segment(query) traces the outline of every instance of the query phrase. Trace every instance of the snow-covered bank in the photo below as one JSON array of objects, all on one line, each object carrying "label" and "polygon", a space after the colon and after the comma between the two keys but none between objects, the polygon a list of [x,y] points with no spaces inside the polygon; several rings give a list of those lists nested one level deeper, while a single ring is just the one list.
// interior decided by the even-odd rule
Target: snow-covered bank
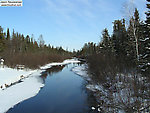
[{"label": "snow-covered bank", "polygon": [[[4,68],[0,68],[0,90],[4,89],[9,86],[10,86],[15,83],[23,79],[28,77],[34,73],[38,71],[39,70],[33,70],[27,69],[29,70],[23,69],[25,70],[19,70],[6,67]],[[76,63],[80,62],[80,61],[73,59],[67,59],[60,63],[58,62],[52,63],[46,64],[48,65],[42,66],[39,68],[42,70],[46,70],[44,69],[51,68],[53,66],[59,65],[63,65],[71,63]]]},{"label": "snow-covered bank", "polygon": [[0,68],[0,90],[4,89],[14,83],[19,81],[20,80],[29,76],[36,71],[34,70],[19,70],[6,67],[4,68]]},{"label": "snow-covered bank", "polygon": [[[61,63],[51,63],[44,66],[42,66],[40,70],[19,70],[8,68],[5,67],[5,68],[0,69],[0,83],[2,87],[0,91],[0,113],[4,113],[5,112],[9,109],[13,107],[15,105],[23,101],[36,95],[44,85],[43,83],[43,79],[40,77],[42,72],[46,70],[45,69],[49,68],[53,66],[59,65],[63,65],[71,63],[75,63],[79,62],[79,61],[72,59],[68,59]],[[6,87],[7,85],[11,85],[13,86],[7,87]],[[22,81],[17,83],[16,83],[16,82],[21,80]],[[14,82],[15,84],[13,85],[12,85]]]},{"label": "snow-covered bank", "polygon": [[[40,81],[42,80],[38,77],[34,77],[36,76],[32,77],[30,77],[25,79],[24,81],[23,79],[23,82],[18,83],[15,85],[13,85],[5,90],[1,91],[0,92],[0,113],[4,113],[5,112],[9,109],[13,107],[15,105],[23,101],[36,95],[40,90],[40,88],[44,86],[43,81]],[[35,75],[37,76],[39,74]],[[40,74],[39,75],[40,77]]]},{"label": "snow-covered bank", "polygon": [[[140,74],[134,73],[119,73],[115,76],[111,78],[108,76],[105,82],[100,82],[96,84],[96,83],[92,81],[92,80],[87,83],[86,88],[94,92],[94,96],[96,97],[97,101],[100,105],[95,106],[91,109],[94,110],[97,108],[96,110],[100,112],[116,112],[120,113],[131,112],[150,113],[147,111],[150,111],[150,101],[149,96],[150,88],[150,84],[146,79],[146,77],[142,77]],[[81,65],[72,69],[72,71],[86,79],[89,79],[90,77],[86,71],[86,67],[87,68],[85,65]]]},{"label": "snow-covered bank", "polygon": [[84,78],[85,80],[90,81],[91,81],[91,80],[88,74],[86,69],[87,65],[86,64],[82,64],[82,65],[74,67],[73,69],[72,67],[72,71],[78,75]]},{"label": "snow-covered bank", "polygon": [[71,63],[77,63],[81,62],[76,59],[68,59],[66,60],[62,61],[64,62],[59,63],[55,62],[57,63],[51,63],[41,67],[40,69],[45,69],[49,68],[53,66],[60,65],[65,65]]}]

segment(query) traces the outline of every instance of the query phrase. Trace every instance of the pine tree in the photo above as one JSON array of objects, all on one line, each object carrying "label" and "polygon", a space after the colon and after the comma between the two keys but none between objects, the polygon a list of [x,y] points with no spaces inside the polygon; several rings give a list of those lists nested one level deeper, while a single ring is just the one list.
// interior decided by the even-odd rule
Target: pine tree
[{"label": "pine tree", "polygon": [[144,32],[143,30],[144,37],[143,41],[142,39],[141,42],[144,47],[143,54],[141,56],[141,60],[142,64],[140,65],[142,72],[146,73],[144,74],[149,74],[150,72],[150,0],[147,0],[148,4],[147,2],[147,7],[148,11],[146,13],[146,19],[145,23],[147,23],[143,26]]},{"label": "pine tree", "polygon": [[124,19],[122,20],[115,20],[113,28],[113,33],[111,41],[112,41],[112,45],[116,54],[117,55],[121,55],[126,56],[127,55],[126,48],[127,34],[125,26],[125,20]]},{"label": "pine tree", "polygon": [[100,52],[107,52],[111,51],[110,44],[110,38],[107,28],[105,28],[102,32],[102,40],[99,45],[100,47]]},{"label": "pine tree", "polygon": [[109,45],[109,43],[110,37],[107,29],[105,28],[102,33],[103,37],[101,38],[103,38],[103,42],[102,42],[104,47],[108,49]]},{"label": "pine tree", "polygon": [[9,40],[10,40],[10,36],[9,27],[7,30],[7,35],[6,39]]}]

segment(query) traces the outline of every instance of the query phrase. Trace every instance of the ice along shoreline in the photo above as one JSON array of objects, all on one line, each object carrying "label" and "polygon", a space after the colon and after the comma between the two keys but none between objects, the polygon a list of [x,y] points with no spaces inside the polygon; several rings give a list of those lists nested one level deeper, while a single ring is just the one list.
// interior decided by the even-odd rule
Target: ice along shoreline
[{"label": "ice along shoreline", "polygon": [[[63,65],[71,63],[77,63],[81,62],[75,59],[69,59],[59,63],[51,63],[41,67],[39,70],[31,70],[27,72],[21,72],[25,74],[23,77],[25,78],[21,78],[22,75],[15,76],[12,80],[9,79],[7,83],[5,78],[5,83],[6,84],[14,84],[10,82],[14,81],[14,83],[21,80],[21,82],[18,82],[17,84],[10,86],[12,87],[5,88],[0,90],[0,113],[2,113],[6,112],[11,108],[17,104],[36,95],[37,95],[41,88],[42,87],[44,86],[42,79],[40,77],[42,72],[46,70],[47,68],[51,68],[53,66],[59,65]],[[5,69],[0,70],[0,71],[4,71],[8,70],[4,68]],[[15,72],[13,73],[16,73],[16,70],[14,70]],[[0,83],[4,83],[4,82],[0,82]],[[13,70],[9,71],[12,72],[12,71]],[[16,81],[15,79],[16,76]],[[19,73],[21,73],[20,71]]]}]

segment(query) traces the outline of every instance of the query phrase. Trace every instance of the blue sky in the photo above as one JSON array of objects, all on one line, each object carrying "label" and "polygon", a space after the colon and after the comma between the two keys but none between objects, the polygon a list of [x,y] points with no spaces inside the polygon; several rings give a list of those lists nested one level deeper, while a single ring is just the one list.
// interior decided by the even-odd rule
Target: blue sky
[{"label": "blue sky", "polygon": [[[40,34],[42,34],[46,44],[50,44],[56,46],[61,46],[65,49],[67,48],[70,50],[76,49],[80,49],[86,42],[94,42],[96,43],[100,41],[101,33],[104,28],[108,28],[110,33],[112,32],[112,22],[116,19],[120,19],[124,16],[123,9],[123,5],[126,1],[130,1],[128,0],[23,0],[23,7],[0,7],[0,25],[4,28],[5,32],[8,26],[12,32],[13,27],[17,32],[22,33],[26,35],[29,34],[29,35],[34,34],[34,38],[37,40]],[[140,12],[141,19],[145,20],[145,16],[144,13],[146,10],[146,0],[136,0],[135,4],[138,9]]]}]

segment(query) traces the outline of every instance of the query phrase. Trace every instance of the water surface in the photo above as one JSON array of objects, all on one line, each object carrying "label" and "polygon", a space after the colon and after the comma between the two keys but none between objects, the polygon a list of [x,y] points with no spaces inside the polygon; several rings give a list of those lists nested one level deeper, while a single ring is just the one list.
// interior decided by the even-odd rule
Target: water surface
[{"label": "water surface", "polygon": [[78,65],[76,64],[68,64],[70,65],[62,66],[55,66],[49,69],[42,73],[41,79],[42,79],[45,85],[36,96],[26,100],[12,108],[7,112],[10,113],[86,113],[97,112],[91,110],[91,106],[95,106],[96,102],[96,101],[92,93],[85,88],[86,81],[81,77],[72,72],[71,69],[73,67]]}]

